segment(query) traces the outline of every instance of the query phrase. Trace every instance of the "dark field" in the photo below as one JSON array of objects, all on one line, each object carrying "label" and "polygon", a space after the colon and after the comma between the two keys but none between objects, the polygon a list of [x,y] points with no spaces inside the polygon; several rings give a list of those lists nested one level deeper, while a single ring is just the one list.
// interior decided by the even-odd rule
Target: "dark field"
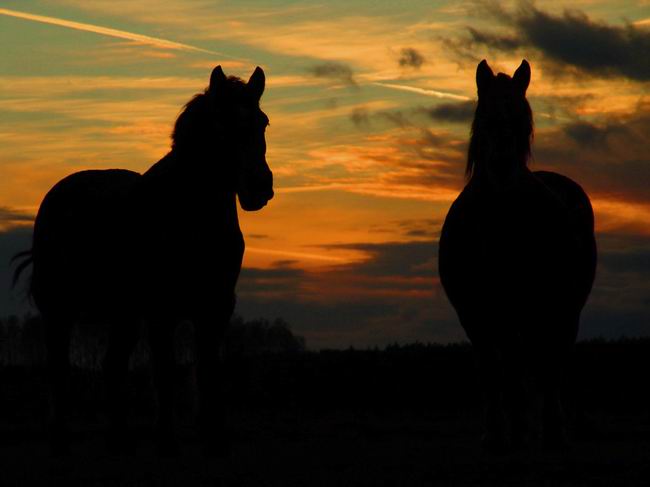
[{"label": "dark field", "polygon": [[583,485],[587,486],[650,485],[650,395],[646,371],[650,370],[650,340],[579,343],[574,367],[566,376],[565,393],[572,448],[565,454],[543,452],[538,444],[514,454],[498,456],[483,453],[479,445],[481,430],[481,408],[473,358],[470,346],[431,346],[417,345],[365,351],[285,352],[231,353],[228,358],[227,409],[233,448],[229,457],[221,459],[205,458],[191,424],[196,405],[192,363],[177,367],[179,421],[183,452],[179,458],[158,459],[151,436],[155,407],[150,370],[145,360],[136,364],[130,376],[135,455],[122,457],[106,455],[103,442],[104,409],[102,377],[97,369],[75,367],[71,383],[73,403],[70,414],[74,443],[70,457],[50,458],[42,427],[47,411],[45,368],[37,364],[9,365],[0,368],[0,486],[44,485],[133,486],[176,485],[241,486],[436,485],[462,486],[485,485]]}]

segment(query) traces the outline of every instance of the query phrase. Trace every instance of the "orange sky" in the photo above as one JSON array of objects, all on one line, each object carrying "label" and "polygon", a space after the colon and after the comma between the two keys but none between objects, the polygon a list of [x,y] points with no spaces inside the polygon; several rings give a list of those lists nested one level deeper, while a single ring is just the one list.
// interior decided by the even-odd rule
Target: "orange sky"
[{"label": "orange sky", "polygon": [[[635,55],[650,39],[650,7],[646,1],[510,2],[409,1],[395,4],[366,1],[215,3],[196,1],[27,1],[4,1],[0,7],[0,41],[4,50],[0,67],[0,230],[11,233],[16,226],[28,226],[45,192],[63,176],[82,169],[120,167],[143,171],[166,153],[173,122],[184,102],[206,86],[211,68],[220,63],[228,73],[247,78],[257,64],[265,68],[268,86],[261,105],[272,121],[267,133],[268,159],[274,172],[277,196],[263,212],[240,215],[248,246],[241,286],[241,312],[247,315],[281,313],[315,346],[359,345],[414,340],[455,340],[464,338],[437,284],[434,261],[439,227],[452,200],[462,187],[464,159],[475,92],[474,73],[478,61],[486,57],[495,71],[512,72],[524,57],[531,62],[533,74],[528,96],[536,116],[535,167],[560,171],[578,180],[591,195],[604,250],[647,257],[650,215],[648,140],[650,113],[648,61]],[[594,316],[601,308],[621,268],[605,268],[594,292]],[[641,298],[620,305],[637,313],[628,333],[638,335],[649,315]],[[645,266],[633,277],[632,294],[649,290]],[[547,33],[551,27],[571,41],[558,49]],[[379,313],[378,300],[395,304],[392,312]],[[601,334],[603,325],[596,319],[584,329]],[[8,310],[22,309],[14,296],[6,304]],[[327,310],[308,304],[329,299]],[[301,302],[295,310],[288,304],[292,295]],[[333,313],[330,324],[318,314]],[[418,248],[418,261],[406,249]],[[349,327],[333,332],[343,322]]]}]

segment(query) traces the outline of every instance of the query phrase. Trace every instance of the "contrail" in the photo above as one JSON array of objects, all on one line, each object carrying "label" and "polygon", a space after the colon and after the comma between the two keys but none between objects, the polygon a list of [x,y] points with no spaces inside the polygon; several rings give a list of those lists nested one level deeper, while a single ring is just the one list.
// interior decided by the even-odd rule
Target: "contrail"
[{"label": "contrail", "polygon": [[450,93],[427,89],[402,85],[388,83],[378,82],[371,83],[372,84],[392,89],[405,91],[417,93],[438,98],[445,98],[457,100],[461,100],[466,101],[472,99],[466,96],[457,95]]},{"label": "contrail", "polygon": [[200,52],[235,59],[234,57],[217,52],[197,47],[168,40],[134,33],[100,26],[57,18],[0,8],[0,15],[4,15],[27,20],[65,27],[76,30],[85,31],[107,36],[135,41],[162,48],[180,50]]}]

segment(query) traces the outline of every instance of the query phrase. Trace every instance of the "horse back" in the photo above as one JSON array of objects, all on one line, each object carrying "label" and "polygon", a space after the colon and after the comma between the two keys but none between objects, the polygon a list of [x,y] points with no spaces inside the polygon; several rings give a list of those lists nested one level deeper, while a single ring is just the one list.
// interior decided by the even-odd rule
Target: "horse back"
[{"label": "horse back", "polygon": [[56,184],[45,196],[35,219],[32,252],[34,266],[30,292],[40,310],[62,307],[64,303],[73,299],[78,303],[95,301],[101,297],[106,297],[125,283],[117,281],[123,269],[130,264],[129,260],[132,242],[127,245],[128,236],[133,237],[137,224],[132,211],[132,190],[141,176],[136,172],[118,169],[81,171],[68,176]]}]

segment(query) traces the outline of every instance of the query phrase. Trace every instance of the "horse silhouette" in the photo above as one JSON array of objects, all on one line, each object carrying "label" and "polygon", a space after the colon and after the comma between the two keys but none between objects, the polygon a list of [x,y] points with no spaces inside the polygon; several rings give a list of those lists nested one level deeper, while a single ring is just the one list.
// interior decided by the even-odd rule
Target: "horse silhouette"
[{"label": "horse silhouette", "polygon": [[265,129],[269,120],[258,105],[266,83],[263,70],[257,67],[247,83],[236,77],[226,77],[220,65],[212,71],[208,88],[188,101],[174,126],[171,151],[143,174],[121,169],[79,171],[63,179],[47,193],[36,216],[32,247],[16,270],[15,280],[31,262],[33,266],[29,292],[45,320],[51,389],[51,439],[54,450],[67,449],[68,442],[64,418],[66,407],[66,383],[69,370],[70,331],[74,323],[100,319],[110,322],[109,343],[104,365],[107,382],[109,419],[108,447],[118,449],[128,445],[126,421],[128,404],[124,390],[129,358],[138,339],[138,322],[146,322],[152,352],[158,403],[157,435],[160,451],[173,454],[179,447],[175,436],[173,399],[174,331],[180,320],[191,319],[195,328],[198,365],[197,376],[200,400],[199,426],[208,447],[219,448],[224,427],[223,404],[217,389],[223,375],[221,353],[222,339],[235,305],[235,288],[243,261],[244,243],[238,220],[236,199],[245,211],[261,210],[273,196],[272,173],[266,162]]},{"label": "horse silhouette", "polygon": [[593,213],[589,199],[581,187],[569,178],[553,172],[528,170],[534,124],[532,112],[525,95],[530,79],[530,66],[524,59],[512,78],[502,72],[495,76],[484,59],[477,67],[478,102],[473,122],[466,170],[467,184],[450,208],[442,228],[439,244],[439,273],[441,282],[477,355],[486,402],[484,446],[489,449],[504,449],[528,443],[534,431],[530,385],[533,378],[543,396],[542,419],[544,445],[552,448],[566,445],[565,427],[560,399],[561,380],[577,336],[580,314],[591,290],[596,269],[596,249]]}]

